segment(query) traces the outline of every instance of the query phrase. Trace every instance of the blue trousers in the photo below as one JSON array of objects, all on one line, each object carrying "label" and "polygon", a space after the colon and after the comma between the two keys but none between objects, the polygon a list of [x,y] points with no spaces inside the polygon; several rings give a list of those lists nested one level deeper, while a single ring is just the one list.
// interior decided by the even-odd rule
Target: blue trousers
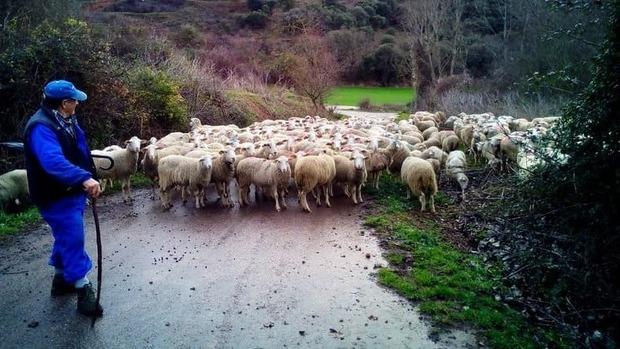
[{"label": "blue trousers", "polygon": [[64,271],[64,278],[67,282],[72,283],[86,276],[92,267],[92,262],[85,249],[84,213],[86,201],[86,195],[81,194],[65,197],[44,207],[39,207],[39,211],[44,219],[51,227],[54,239],[54,242],[51,255],[49,260],[49,264]]}]

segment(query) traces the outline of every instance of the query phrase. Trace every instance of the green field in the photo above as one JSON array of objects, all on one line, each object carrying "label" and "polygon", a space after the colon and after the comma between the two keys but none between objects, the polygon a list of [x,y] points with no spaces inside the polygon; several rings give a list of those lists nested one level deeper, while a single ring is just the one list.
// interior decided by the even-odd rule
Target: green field
[{"label": "green field", "polygon": [[358,106],[362,100],[369,99],[371,105],[405,105],[410,102],[411,102],[414,94],[412,88],[400,87],[344,87],[337,87],[332,90],[326,101],[326,104],[337,105]]}]

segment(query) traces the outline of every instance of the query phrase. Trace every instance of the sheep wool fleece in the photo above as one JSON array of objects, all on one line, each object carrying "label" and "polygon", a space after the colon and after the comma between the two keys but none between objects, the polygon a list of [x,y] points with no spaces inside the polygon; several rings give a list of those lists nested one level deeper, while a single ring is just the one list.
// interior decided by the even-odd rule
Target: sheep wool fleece
[{"label": "sheep wool fleece", "polygon": [[[81,183],[90,178],[96,178],[85,136],[83,132],[78,125],[73,125],[76,136],[71,135],[65,130],[61,128],[51,128],[49,110],[43,110],[44,116],[48,118],[43,122],[32,122],[26,126],[25,137],[25,143],[26,161],[30,183],[47,184],[47,191],[40,184],[41,192],[34,194],[39,200],[33,200],[39,209],[41,215],[51,227],[54,238],[54,242],[49,264],[64,271],[64,278],[66,282],[72,283],[84,277],[92,267],[92,262],[85,250],[85,234],[83,217],[86,204],[86,194],[81,187]],[[37,114],[30,121],[35,121]],[[42,109],[37,113],[41,116]]]}]

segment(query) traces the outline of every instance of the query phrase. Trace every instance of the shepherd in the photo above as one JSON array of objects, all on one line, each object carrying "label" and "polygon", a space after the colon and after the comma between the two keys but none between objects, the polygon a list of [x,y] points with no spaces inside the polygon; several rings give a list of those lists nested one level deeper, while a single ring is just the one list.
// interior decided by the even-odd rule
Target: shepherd
[{"label": "shepherd", "polygon": [[93,286],[87,276],[92,267],[92,262],[85,249],[84,213],[87,197],[96,198],[102,193],[97,179],[95,167],[91,157],[85,133],[77,123],[75,112],[77,105],[87,99],[87,95],[75,87],[70,81],[56,80],[48,83],[43,90],[43,98],[40,108],[31,116],[24,129],[24,146],[27,174],[31,200],[37,207],[41,215],[51,228],[54,240],[49,264],[55,268],[51,291],[53,297],[77,293],[77,309],[79,313],[95,318],[103,315],[103,309],[97,302]]}]

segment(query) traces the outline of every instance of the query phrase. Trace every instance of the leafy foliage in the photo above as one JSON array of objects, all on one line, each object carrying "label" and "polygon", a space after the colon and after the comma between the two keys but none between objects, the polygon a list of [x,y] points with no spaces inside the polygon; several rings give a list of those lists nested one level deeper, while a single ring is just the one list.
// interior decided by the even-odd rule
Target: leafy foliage
[{"label": "leafy foliage", "polygon": [[176,129],[183,128],[187,125],[189,121],[186,104],[184,98],[179,94],[180,86],[162,71],[157,71],[147,67],[138,67],[129,74],[129,85],[137,96],[142,107],[162,126],[169,129]]},{"label": "leafy foliage", "polygon": [[[540,287],[541,293],[536,296],[550,301],[560,309],[564,309],[571,314],[567,320],[578,322],[584,332],[607,328],[612,334],[620,321],[619,305],[620,257],[616,243],[620,237],[619,210],[620,194],[620,125],[617,119],[617,111],[620,106],[620,72],[617,67],[620,60],[620,2],[613,1],[614,8],[608,31],[608,36],[598,56],[592,65],[594,77],[587,87],[565,109],[561,120],[555,128],[548,142],[556,150],[546,166],[538,168],[524,185],[525,191],[522,197],[522,206],[530,208],[525,231],[533,240],[549,249],[538,249],[531,258],[545,267],[544,272],[531,275],[528,282]],[[551,288],[551,293],[542,292]],[[540,234],[550,231],[554,234]]]}]

